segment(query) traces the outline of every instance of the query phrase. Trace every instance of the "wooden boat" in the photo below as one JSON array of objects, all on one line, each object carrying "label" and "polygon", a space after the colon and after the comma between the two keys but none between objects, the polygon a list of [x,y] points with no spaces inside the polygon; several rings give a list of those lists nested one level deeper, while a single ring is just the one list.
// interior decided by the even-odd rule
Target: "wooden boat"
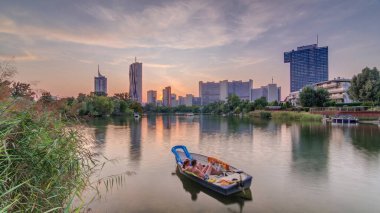
[{"label": "wooden boat", "polygon": [[336,116],[335,116],[331,118],[332,122],[332,123],[341,124],[357,124],[358,122],[358,118],[354,117],[350,115],[338,115]]},{"label": "wooden boat", "polygon": [[[171,150],[175,156],[178,172],[182,175],[191,180],[205,187],[223,195],[227,196],[244,191],[245,189],[249,189],[252,181],[252,176],[216,158],[194,153],[189,153],[186,147],[182,145],[177,145],[179,146],[174,146]],[[193,173],[183,170],[182,166],[185,159],[193,160],[194,159],[204,165],[211,163],[212,165],[221,169],[222,173],[221,175],[209,175],[207,179],[204,179],[199,177]]]}]

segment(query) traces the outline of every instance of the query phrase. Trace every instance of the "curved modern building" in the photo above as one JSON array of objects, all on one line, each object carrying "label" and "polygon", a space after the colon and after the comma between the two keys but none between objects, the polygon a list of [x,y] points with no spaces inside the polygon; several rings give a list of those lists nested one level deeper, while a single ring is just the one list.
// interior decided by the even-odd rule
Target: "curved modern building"
[{"label": "curved modern building", "polygon": [[129,68],[129,94],[131,97],[131,99],[140,103],[142,103],[142,63],[139,63],[135,61],[135,63],[131,64]]}]

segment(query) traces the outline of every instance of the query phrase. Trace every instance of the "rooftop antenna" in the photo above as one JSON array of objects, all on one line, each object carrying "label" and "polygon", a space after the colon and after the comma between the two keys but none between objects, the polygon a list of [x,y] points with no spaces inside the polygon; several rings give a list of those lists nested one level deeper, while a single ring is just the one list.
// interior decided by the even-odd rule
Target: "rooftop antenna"
[{"label": "rooftop antenna", "polygon": [[318,33],[317,35],[317,47],[318,45]]},{"label": "rooftop antenna", "polygon": [[98,65],[98,74],[100,77],[99,63]]},{"label": "rooftop antenna", "polygon": [[273,83],[273,75],[272,77],[272,85]]}]

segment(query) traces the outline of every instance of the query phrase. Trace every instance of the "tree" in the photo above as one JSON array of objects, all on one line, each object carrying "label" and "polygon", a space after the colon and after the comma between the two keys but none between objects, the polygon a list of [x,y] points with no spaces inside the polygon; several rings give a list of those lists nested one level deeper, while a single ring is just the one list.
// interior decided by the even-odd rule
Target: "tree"
[{"label": "tree", "polygon": [[371,69],[367,67],[362,70],[362,72],[357,75],[354,75],[351,81],[351,85],[348,92],[350,97],[351,98],[356,101],[365,102],[369,102],[380,101],[380,74],[376,67],[372,69]]},{"label": "tree", "polygon": [[268,107],[268,103],[265,97],[261,97],[261,98],[255,100],[254,103],[254,107],[257,109],[264,109],[267,105]]},{"label": "tree", "polygon": [[129,93],[125,92],[126,93],[115,93],[113,97],[117,99],[126,101],[130,100],[130,98]]},{"label": "tree", "polygon": [[39,102],[42,102],[44,104],[48,104],[53,102],[54,100],[50,92],[43,92],[39,100]]},{"label": "tree", "polygon": [[314,106],[320,107],[324,107],[328,104],[330,100],[330,96],[328,91],[326,89],[322,88],[317,88],[315,91],[315,104]]},{"label": "tree", "polygon": [[17,70],[13,62],[11,61],[2,61],[4,62],[0,62],[0,100],[2,100],[8,98],[9,98],[11,92],[11,88],[10,86],[12,82],[10,79],[16,74]]},{"label": "tree", "polygon": [[300,93],[300,102],[303,107],[324,107],[329,101],[329,94],[327,90],[323,88],[318,88],[315,90],[314,88],[310,87],[304,87]]},{"label": "tree", "polygon": [[35,94],[32,90],[30,86],[30,84],[17,82],[18,83],[13,83],[11,90],[11,96],[15,98],[20,97],[27,98],[32,100]]},{"label": "tree", "polygon": [[300,96],[300,102],[303,107],[311,107],[315,106],[316,93],[314,89],[310,87],[304,87],[300,93],[299,98]]}]

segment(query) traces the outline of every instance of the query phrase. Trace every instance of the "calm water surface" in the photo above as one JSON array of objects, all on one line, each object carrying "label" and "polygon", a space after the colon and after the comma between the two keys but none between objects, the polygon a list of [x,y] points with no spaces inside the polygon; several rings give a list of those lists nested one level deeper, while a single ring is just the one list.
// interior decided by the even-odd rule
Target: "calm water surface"
[{"label": "calm water surface", "polygon": [[[334,126],[315,123],[282,123],[270,121],[204,116],[185,117],[177,116],[146,116],[139,120],[129,119],[109,119],[95,120],[90,123],[88,131],[97,140],[93,150],[109,159],[98,157],[101,162],[105,162],[103,168],[91,177],[98,191],[88,189],[84,196],[87,201],[98,195],[87,207],[89,212],[380,212],[380,127],[373,125],[345,126]],[[251,174],[254,178],[251,188],[251,199],[237,197],[225,198],[202,188],[176,175],[174,157],[170,151],[171,147],[178,144],[185,144],[190,151],[217,157]]]}]

